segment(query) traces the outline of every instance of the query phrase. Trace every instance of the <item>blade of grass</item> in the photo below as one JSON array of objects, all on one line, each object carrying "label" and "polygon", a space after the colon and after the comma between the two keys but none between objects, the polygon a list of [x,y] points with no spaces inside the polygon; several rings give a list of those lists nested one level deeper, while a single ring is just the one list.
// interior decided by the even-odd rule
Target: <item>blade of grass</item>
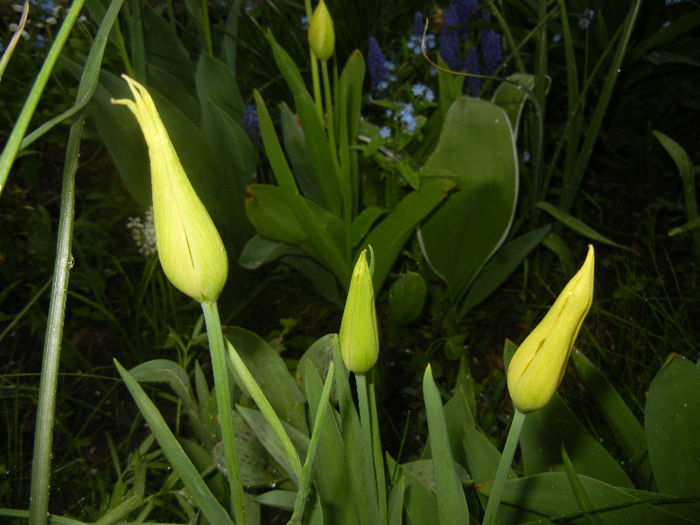
[{"label": "blade of grass", "polygon": [[85,0],[75,0],[68,11],[45,60],[39,72],[5,146],[0,159],[0,196],[4,187],[10,170],[18,152],[21,141],[26,131],[60,53],[83,6]]},{"label": "blade of grass", "polygon": [[25,1],[18,26],[5,51],[0,59],[0,81],[12,55],[26,24],[29,11],[29,4],[28,0]]},{"label": "blade of grass", "polygon": [[[43,525],[47,522],[49,491],[45,488],[50,486],[52,446],[57,384],[63,328],[68,290],[69,272],[73,265],[71,251],[74,217],[74,202],[75,174],[77,170],[84,120],[81,115],[71,124],[64,166],[59,227],[51,297],[44,347],[37,413],[30,492],[29,520],[31,525]],[[1,167],[6,160],[8,172],[18,148],[20,139],[26,128],[46,81],[41,82],[38,77],[12,133],[0,161]],[[45,73],[47,78],[79,10],[72,12],[77,4],[83,5],[81,1],[76,1],[71,8],[51,49],[40,74]],[[104,49],[104,42],[95,43],[90,50],[89,61],[83,73],[77,92],[78,101],[90,88],[90,69],[99,67]],[[110,20],[103,20],[104,32],[109,33]],[[46,69],[49,58],[56,48],[56,54],[50,67]],[[36,90],[36,100],[32,106],[29,102]],[[3,168],[0,168],[0,182],[4,183]],[[21,119],[26,113],[26,122],[20,126]],[[58,39],[64,31],[63,40]],[[72,22],[68,22],[73,12]],[[14,135],[17,141],[12,142]]]},{"label": "blade of grass", "polygon": [[622,65],[641,5],[641,0],[635,0],[631,6],[626,18],[620,40],[610,65],[596,105],[590,120],[590,123],[576,161],[573,172],[565,174],[565,178],[560,199],[560,208],[567,213],[572,205],[579,188],[605,116]]}]

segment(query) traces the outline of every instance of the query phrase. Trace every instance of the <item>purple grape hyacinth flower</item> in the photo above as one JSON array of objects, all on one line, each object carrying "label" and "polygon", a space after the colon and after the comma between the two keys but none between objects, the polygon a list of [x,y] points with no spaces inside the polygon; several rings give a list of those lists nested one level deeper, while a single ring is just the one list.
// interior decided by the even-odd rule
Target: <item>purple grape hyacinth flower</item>
[{"label": "purple grape hyacinth flower", "polygon": [[241,122],[246,133],[249,138],[256,146],[261,147],[262,145],[262,139],[259,127],[258,117],[256,107],[254,104],[247,104],[241,118]]},{"label": "purple grape hyacinth flower", "polygon": [[[464,64],[464,71],[472,74],[479,75],[481,74],[481,70],[478,58],[478,55],[476,46],[471,46],[468,51]],[[478,96],[481,89],[482,78],[470,76],[467,79],[467,88],[474,96]]]},{"label": "purple grape hyacinth flower", "polygon": [[485,69],[485,74],[491,75],[496,71],[503,60],[501,36],[499,33],[491,29],[482,30],[480,37]]},{"label": "purple grape hyacinth flower", "polygon": [[368,42],[367,64],[370,78],[372,91],[377,94],[386,89],[389,84],[389,73],[387,65],[387,61],[383,53],[379,44],[374,36],[370,36]]},{"label": "purple grape hyacinth flower", "polygon": [[440,36],[439,49],[440,56],[447,66],[452,70],[459,70],[459,53],[458,51],[460,39],[460,32],[458,28],[460,20],[454,3],[448,11],[444,18]]}]

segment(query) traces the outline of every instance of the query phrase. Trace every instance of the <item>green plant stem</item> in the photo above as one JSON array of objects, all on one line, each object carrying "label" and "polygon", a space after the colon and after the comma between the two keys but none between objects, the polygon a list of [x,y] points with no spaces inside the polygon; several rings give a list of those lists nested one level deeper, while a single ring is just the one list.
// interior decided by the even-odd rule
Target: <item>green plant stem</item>
[{"label": "green plant stem", "polygon": [[338,160],[338,155],[335,136],[335,131],[333,113],[333,98],[331,92],[331,85],[328,72],[327,61],[323,60],[321,64],[323,79],[325,99],[326,109],[326,123],[328,131],[329,143],[330,151],[336,173],[340,172]]},{"label": "green plant stem", "polygon": [[209,56],[213,57],[214,55],[209,15],[208,10],[208,4],[207,0],[201,0],[202,20],[202,29],[204,40],[205,48]]},{"label": "green plant stem", "polygon": [[226,466],[229,478],[230,504],[237,525],[246,525],[245,496],[239,466],[234,433],[232,397],[227,366],[226,351],[216,302],[201,302],[204,314],[211,355],[219,419],[225,452]]},{"label": "green plant stem", "polygon": [[380,436],[374,379],[374,370],[371,370],[368,384],[369,390],[369,404],[371,423],[373,431],[372,434],[372,447],[377,485],[379,507],[381,523],[386,524],[388,513],[386,483],[383,454]]},{"label": "green plant stem", "polygon": [[[355,374],[357,392],[360,417],[360,427],[362,448],[370,457],[369,463],[372,469],[372,478],[374,485],[370,491],[370,497],[378,498],[376,504],[381,513],[382,507],[380,504],[381,498],[377,495],[380,489],[377,485],[377,471],[380,466],[375,464],[375,456],[373,450],[373,433],[379,430],[372,428],[372,419],[369,400],[367,378],[366,374]],[[380,523],[385,523],[386,519],[386,512],[380,514]],[[386,504],[382,509],[386,510]]]},{"label": "green plant stem", "polygon": [[525,414],[516,409],[513,418],[503,450],[501,457],[492,486],[484,518],[482,525],[493,525],[497,523],[496,518],[506,479],[511,466],[523,426],[525,419]]},{"label": "green plant stem", "polygon": [[61,51],[83,6],[85,0],[75,0],[71,6],[66,16],[30,91],[20,114],[17,119],[0,158],[0,196],[5,185],[11,167],[16,157],[22,139],[27,129],[44,89]]},{"label": "green plant stem", "polygon": [[73,122],[70,131],[64,167],[58,237],[52,289],[45,340],[38,400],[30,491],[29,520],[30,525],[44,525],[47,521],[51,465],[52,447],[58,372],[70,270],[73,265],[71,249],[74,220],[75,194],[75,174],[77,170],[80,142],[84,125],[82,115]]}]

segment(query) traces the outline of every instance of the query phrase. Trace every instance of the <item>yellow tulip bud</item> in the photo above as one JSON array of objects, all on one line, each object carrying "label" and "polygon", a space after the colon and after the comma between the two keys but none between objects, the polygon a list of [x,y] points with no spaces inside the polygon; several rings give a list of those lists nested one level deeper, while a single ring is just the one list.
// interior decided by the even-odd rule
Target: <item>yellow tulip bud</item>
[{"label": "yellow tulip bud", "polygon": [[332,55],[334,51],[335,36],[334,31],[333,21],[329,11],[326,6],[324,0],[321,0],[313,13],[309,25],[308,38],[310,47],[315,56],[320,60],[328,60]]},{"label": "yellow tulip bud", "polygon": [[526,338],[514,354],[507,371],[507,384],[513,404],[520,412],[525,413],[540,409],[548,403],[562,380],[573,344],[592,302],[594,282],[594,248],[589,244],[588,254],[581,268],[565,287],[543,319]]},{"label": "yellow tulip bud", "polygon": [[198,197],[189,181],[152,99],[147,90],[135,80],[123,75],[135,100],[121,99],[111,102],[127,106],[136,117],[146,140],[150,159],[153,209],[158,254],[165,274],[175,287],[199,302],[216,301],[226,281],[228,270],[228,262],[225,249],[218,232],[205,207]]},{"label": "yellow tulip bud", "polygon": [[340,328],[339,341],[343,361],[347,369],[357,374],[364,374],[374,366],[378,357],[379,346],[377,324],[372,277],[367,261],[367,250],[364,250],[360,255],[354,268]]}]

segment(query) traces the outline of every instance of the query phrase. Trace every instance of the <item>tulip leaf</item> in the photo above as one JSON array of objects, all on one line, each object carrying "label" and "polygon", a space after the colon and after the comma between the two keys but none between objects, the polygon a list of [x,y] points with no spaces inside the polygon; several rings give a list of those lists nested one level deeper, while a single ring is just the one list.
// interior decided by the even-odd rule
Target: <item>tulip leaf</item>
[{"label": "tulip leaf", "polygon": [[516,204],[518,183],[518,166],[513,133],[505,111],[494,104],[480,99],[464,96],[456,99],[447,113],[437,146],[424,165],[424,184],[434,176],[449,177],[458,184],[458,190],[420,226],[419,235],[423,252],[430,266],[447,285],[450,294],[456,298],[461,297],[480,270],[503,242],[510,228]]},{"label": "tulip leaf", "polygon": [[423,278],[419,273],[408,271],[401,274],[392,284],[389,291],[388,303],[389,317],[392,324],[399,325],[404,325],[418,318],[423,308],[427,293],[427,287]]},{"label": "tulip leaf", "polygon": [[357,503],[356,509],[360,524],[380,523],[380,517],[376,487],[376,480],[372,463],[372,452],[367,450],[363,446],[362,430],[359,419],[354,403],[348,379],[348,372],[344,365],[341,355],[337,336],[333,341],[333,360],[335,367],[335,383],[340,413],[340,425],[345,447],[346,460],[349,467],[351,495]]},{"label": "tulip leaf", "polygon": [[290,511],[293,510],[296,497],[296,492],[287,490],[271,490],[255,497],[255,501],[263,505],[270,506]]},{"label": "tulip leaf", "polygon": [[574,467],[579,474],[590,476],[619,487],[633,487],[632,483],[618,463],[603,447],[596,439],[589,434],[573,413],[556,392],[550,402],[542,408],[528,414],[521,434],[520,443],[524,470],[526,475],[549,471],[563,471],[563,466],[560,449],[563,443]]},{"label": "tulip leaf", "polygon": [[299,390],[284,361],[278,353],[264,340],[254,333],[239,327],[231,327],[227,332],[227,337],[231,342],[248,370],[255,380],[279,418],[285,421],[301,432],[308,434],[304,405],[306,400]]},{"label": "tulip leaf", "polygon": [[545,201],[540,201],[535,205],[569,228],[579,234],[593,241],[622,249],[628,250],[630,249],[613,241],[598,232],[579,219],[565,212],[559,208]]},{"label": "tulip leaf", "polygon": [[223,108],[230,116],[239,122],[244,110],[244,103],[237,84],[234,72],[225,64],[203,52],[197,64],[195,79],[197,93],[202,107],[207,103]]},{"label": "tulip leaf", "polygon": [[296,65],[288,54],[275,40],[271,32],[267,32],[267,37],[272,49],[274,59],[277,65],[293,95],[297,112],[305,138],[315,177],[323,192],[328,209],[337,216],[341,216],[341,194],[338,184],[339,178],[332,160],[329,141],[314,102],[305,85]]},{"label": "tulip leaf", "polygon": [[700,498],[700,421],[700,370],[693,362],[674,355],[657,374],[650,384],[645,410],[646,433],[649,457],[657,485],[660,491],[684,497]]},{"label": "tulip leaf", "polygon": [[164,454],[187,489],[191,498],[200,509],[205,517],[210,523],[225,524],[232,524],[231,518],[212,493],[168,426],[160,412],[130,373],[115,360],[115,364],[121,377],[135,401],[140,411],[156,438]]},{"label": "tulip leaf", "polygon": [[[579,474],[578,481],[590,500],[592,508],[590,513],[599,516],[606,525],[656,525],[661,523],[686,524],[697,524],[697,504],[679,502],[675,497],[669,495],[617,487],[597,479]],[[539,514],[542,523],[547,523],[546,518],[555,518],[558,522],[579,523],[583,515],[565,472],[545,472],[516,479],[506,481],[501,502],[503,511],[514,506],[520,511]],[[490,492],[490,484],[482,484],[479,490],[486,495]],[[527,520],[522,517],[513,523],[523,523]]]},{"label": "tulip leaf", "polygon": [[150,382],[166,382],[175,393],[181,401],[184,409],[190,419],[190,423],[193,427],[199,436],[203,436],[203,428],[197,408],[189,377],[183,368],[175,362],[164,359],[157,359],[142,363],[130,370],[132,377],[141,383]]},{"label": "tulip leaf", "polygon": [[[316,486],[324,513],[325,519],[330,523],[341,525],[359,525],[353,499],[347,497],[347,482],[349,476],[343,439],[338,422],[337,412],[329,405],[326,409],[332,412],[325,418],[321,428],[317,456],[318,467],[315,471]],[[312,359],[305,359],[304,364],[305,371],[304,380],[312,419],[316,418],[319,408],[323,386],[321,377]]]},{"label": "tulip leaf", "polygon": [[[458,478],[449,440],[444,411],[439,392],[433,378],[430,365],[428,365],[424,374],[423,383],[423,392],[429,431],[430,445],[434,475],[435,490],[437,497],[438,515],[440,525],[448,525],[469,524],[469,512],[463,487]],[[428,472],[426,467],[422,472]]]},{"label": "tulip leaf", "polygon": [[380,290],[405,243],[414,231],[418,223],[431,213],[437,206],[441,204],[448,194],[454,187],[454,182],[444,179],[437,178],[424,181],[419,190],[415,190],[405,196],[389,214],[379,223],[372,230],[366,238],[364,244],[372,245],[375,255],[375,266],[373,280],[376,291]]},{"label": "tulip leaf", "polygon": [[550,227],[546,226],[529,232],[508,242],[501,247],[474,280],[460,308],[460,318],[465,316],[467,312],[491,295],[516,269],[530,252],[542,241],[549,231]]},{"label": "tulip leaf", "polygon": [[247,242],[239,258],[239,264],[245,269],[255,270],[268,263],[290,254],[303,254],[300,250],[286,243],[262,237],[258,235],[254,235]]},{"label": "tulip leaf", "polygon": [[370,206],[361,211],[353,220],[352,229],[352,242],[354,247],[359,245],[364,237],[366,236],[372,226],[380,217],[387,212],[384,208],[377,206]]},{"label": "tulip leaf", "polygon": [[[504,109],[509,119],[515,138],[517,139],[518,132],[521,113],[528,96],[527,90],[534,90],[535,82],[535,76],[527,74],[517,73],[507,77],[495,90],[491,100],[495,104]],[[551,81],[547,76],[548,86]]]},{"label": "tulip leaf", "polygon": [[647,451],[644,429],[607,378],[579,351],[574,349],[572,359],[581,380],[593,397],[603,416],[610,426],[627,458],[627,463],[631,465],[636,473],[636,477],[639,481],[647,483],[651,478],[651,471]]}]

